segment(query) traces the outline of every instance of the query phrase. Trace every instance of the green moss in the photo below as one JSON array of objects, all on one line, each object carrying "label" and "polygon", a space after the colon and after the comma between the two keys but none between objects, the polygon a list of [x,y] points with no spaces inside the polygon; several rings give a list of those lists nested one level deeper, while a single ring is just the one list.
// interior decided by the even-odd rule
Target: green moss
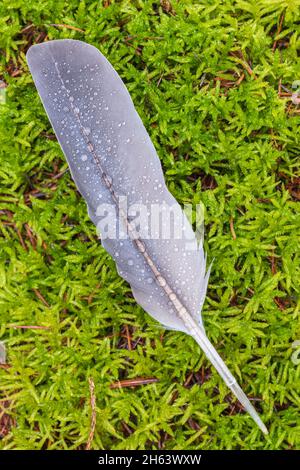
[{"label": "green moss", "polygon": [[[246,1],[122,1],[2,0],[0,8],[1,78],[7,85],[0,102],[0,135],[1,177],[0,340],[6,343],[8,367],[0,368],[1,396],[6,422],[0,445],[3,449],[66,449],[85,448],[90,429],[89,376],[95,381],[97,423],[92,449],[300,449],[300,366],[292,360],[293,342],[300,339],[299,310],[299,257],[297,253],[299,226],[299,187],[296,172],[299,165],[299,109],[288,98],[277,94],[280,83],[289,90],[300,77],[299,46],[299,0],[287,1],[252,0]],[[29,45],[46,38],[77,38],[95,45],[106,55],[124,80],[159,153],[169,188],[180,203],[202,201],[205,207],[206,247],[209,259],[214,261],[203,315],[207,333],[256,405],[271,432],[266,440],[247,415],[240,410],[193,340],[177,332],[165,332],[135,304],[127,284],[118,276],[113,262],[97,240],[95,229],[88,218],[85,203],[77,193],[30,76],[24,55]],[[133,388],[111,389],[110,385],[119,379],[142,377],[156,377],[158,382]],[[44,326],[48,329],[15,328],[11,325]],[[131,336],[131,350],[128,350],[127,330]]]}]

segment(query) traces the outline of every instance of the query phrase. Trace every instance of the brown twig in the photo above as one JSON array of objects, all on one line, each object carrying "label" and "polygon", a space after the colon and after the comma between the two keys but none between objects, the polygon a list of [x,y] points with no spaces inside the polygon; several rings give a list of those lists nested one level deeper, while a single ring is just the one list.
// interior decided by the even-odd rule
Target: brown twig
[{"label": "brown twig", "polygon": [[242,61],[241,64],[245,70],[249,73],[249,75],[253,76],[253,78],[256,78],[254,73],[252,69],[249,64],[245,61]]},{"label": "brown twig", "polygon": [[43,296],[38,289],[33,288],[33,290],[37,297],[43,302],[45,306],[50,307],[50,306],[46,300]]},{"label": "brown twig", "polygon": [[20,34],[22,34],[30,32],[34,29],[34,24],[29,24],[20,31]]},{"label": "brown twig", "polygon": [[27,251],[27,247],[24,241],[20,231],[16,226],[15,229],[21,244],[24,250]]},{"label": "brown twig", "polygon": [[32,246],[35,251],[36,249],[36,241],[32,233],[32,231],[27,223],[25,223],[25,227],[27,235]]},{"label": "brown twig", "polygon": [[254,79],[256,79],[256,77],[252,69],[246,60],[242,52],[243,51],[237,51],[235,52],[231,52],[230,55],[236,58],[237,62],[241,64],[245,71],[247,71],[250,76],[253,76]]},{"label": "brown twig", "polygon": [[125,329],[126,335],[128,346],[128,350],[130,351],[132,350],[132,346],[130,333],[129,330],[128,325],[125,325]]},{"label": "brown twig", "polygon": [[271,271],[273,275],[275,275],[277,271],[276,266],[276,259],[274,255],[274,251],[272,255],[268,258],[271,263]]},{"label": "brown twig", "polygon": [[51,328],[46,326],[28,325],[22,325],[10,324],[6,326],[10,327],[9,328],[22,329],[26,329],[43,330],[48,330]]},{"label": "brown twig", "polygon": [[88,439],[86,446],[86,450],[90,450],[92,441],[93,441],[95,431],[96,423],[96,401],[95,390],[95,386],[94,382],[92,378],[88,378],[89,384],[90,395],[91,415],[91,420],[90,431]]},{"label": "brown twig", "polygon": [[[284,18],[284,12],[281,16],[280,20],[275,37],[278,36],[281,32],[283,24]],[[274,51],[276,50],[278,41],[275,38],[274,44],[273,42],[272,52],[276,52]]]},{"label": "brown twig", "polygon": [[162,80],[163,76],[163,74],[161,74],[157,82],[157,86],[158,88]]},{"label": "brown twig", "polygon": [[236,85],[239,86],[244,79],[245,78],[245,74],[243,72],[237,81],[236,80]]},{"label": "brown twig", "polygon": [[162,40],[165,38],[161,36],[146,36],[140,37],[137,35],[129,35],[123,38],[125,42],[137,39],[144,40]]},{"label": "brown twig", "polygon": [[137,387],[137,386],[150,384],[158,382],[158,379],[154,377],[150,378],[145,378],[141,377],[139,378],[131,379],[127,379],[115,382],[110,385],[110,389],[124,388],[127,387]]},{"label": "brown twig", "polygon": [[124,420],[121,423],[122,426],[124,430],[127,435],[127,437],[131,435],[133,432],[133,431],[127,424]]},{"label": "brown twig", "polygon": [[236,236],[235,229],[234,231],[233,217],[230,217],[230,229],[232,236],[232,237],[235,241],[237,237]]},{"label": "brown twig", "polygon": [[52,176],[51,176],[53,180],[61,178],[65,173],[69,171],[69,168],[67,168],[62,171]]},{"label": "brown twig", "polygon": [[188,386],[190,383],[192,379],[194,374],[193,373],[192,371],[188,376],[184,383],[184,387],[188,387]]},{"label": "brown twig", "polygon": [[95,294],[99,289],[101,287],[101,283],[100,283],[96,285],[95,289],[91,292],[87,298],[87,302],[89,306],[91,304]]},{"label": "brown twig", "polygon": [[71,26],[72,25],[60,24],[51,23],[45,26],[47,26],[62,27],[73,30],[84,33],[85,31],[77,27]]}]

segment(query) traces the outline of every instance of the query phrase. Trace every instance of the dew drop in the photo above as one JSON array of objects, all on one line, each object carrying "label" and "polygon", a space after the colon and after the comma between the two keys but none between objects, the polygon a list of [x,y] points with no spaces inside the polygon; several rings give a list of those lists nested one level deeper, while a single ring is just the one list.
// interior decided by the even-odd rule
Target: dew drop
[{"label": "dew drop", "polygon": [[87,154],[86,156],[85,154],[81,156],[81,160],[84,161],[86,161],[88,157],[87,158]]}]

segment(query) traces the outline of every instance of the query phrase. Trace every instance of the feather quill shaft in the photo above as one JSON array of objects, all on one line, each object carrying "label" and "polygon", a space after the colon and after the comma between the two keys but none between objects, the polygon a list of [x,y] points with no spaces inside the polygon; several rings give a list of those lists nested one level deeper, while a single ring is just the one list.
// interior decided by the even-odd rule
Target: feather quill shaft
[{"label": "feather quill shaft", "polygon": [[27,54],[29,67],[46,111],[69,164],[72,175],[79,190],[87,202],[90,217],[102,232],[103,226],[97,207],[100,200],[109,203],[113,202],[117,209],[117,216],[128,235],[128,241],[119,236],[102,239],[103,245],[116,261],[119,274],[129,282],[137,302],[151,315],[167,327],[183,331],[194,338],[225,382],[264,433],[269,433],[254,408],[217,352],[206,336],[199,312],[204,301],[209,272],[205,274],[205,261],[202,243],[198,245],[191,227],[185,217],[175,222],[190,238],[194,251],[186,250],[186,240],[164,240],[160,238],[143,239],[119,202],[124,194],[133,202],[143,202],[147,207],[158,202],[166,204],[166,215],[170,214],[174,205],[178,208],[178,204],[167,190],[158,157],[147,133],[135,110],[127,89],[113,68],[97,49],[79,41],[69,40],[58,40],[31,47]]}]

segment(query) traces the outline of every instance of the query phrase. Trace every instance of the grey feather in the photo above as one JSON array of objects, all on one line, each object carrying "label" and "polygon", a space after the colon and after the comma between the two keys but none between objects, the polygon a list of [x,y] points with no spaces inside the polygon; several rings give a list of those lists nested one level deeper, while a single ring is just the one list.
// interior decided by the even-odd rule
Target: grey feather
[{"label": "grey feather", "polygon": [[[205,267],[205,259],[202,243],[198,243],[191,226],[178,204],[166,187],[159,158],[146,130],[120,77],[108,61],[96,48],[80,41],[61,40],[30,47],[27,58],[34,81],[59,142],[67,159],[73,179],[87,204],[90,217],[100,231],[103,245],[115,260],[119,274],[130,283],[135,300],[154,318],[168,328],[182,331],[194,337],[230,388],[244,405],[263,431],[268,432],[222,360],[206,337],[201,318],[201,309],[204,302],[209,274]],[[135,223],[119,206],[120,200],[126,195],[128,205],[140,204],[149,209],[156,204],[164,206],[162,224],[155,226],[155,236],[144,237],[137,233]],[[99,210],[104,204],[116,206],[119,225],[116,236],[107,236],[105,232],[107,220]],[[173,217],[173,229],[183,236],[165,239],[162,234],[169,217]],[[129,232],[129,237],[123,238],[123,232]],[[144,229],[149,229],[147,218]]]}]

